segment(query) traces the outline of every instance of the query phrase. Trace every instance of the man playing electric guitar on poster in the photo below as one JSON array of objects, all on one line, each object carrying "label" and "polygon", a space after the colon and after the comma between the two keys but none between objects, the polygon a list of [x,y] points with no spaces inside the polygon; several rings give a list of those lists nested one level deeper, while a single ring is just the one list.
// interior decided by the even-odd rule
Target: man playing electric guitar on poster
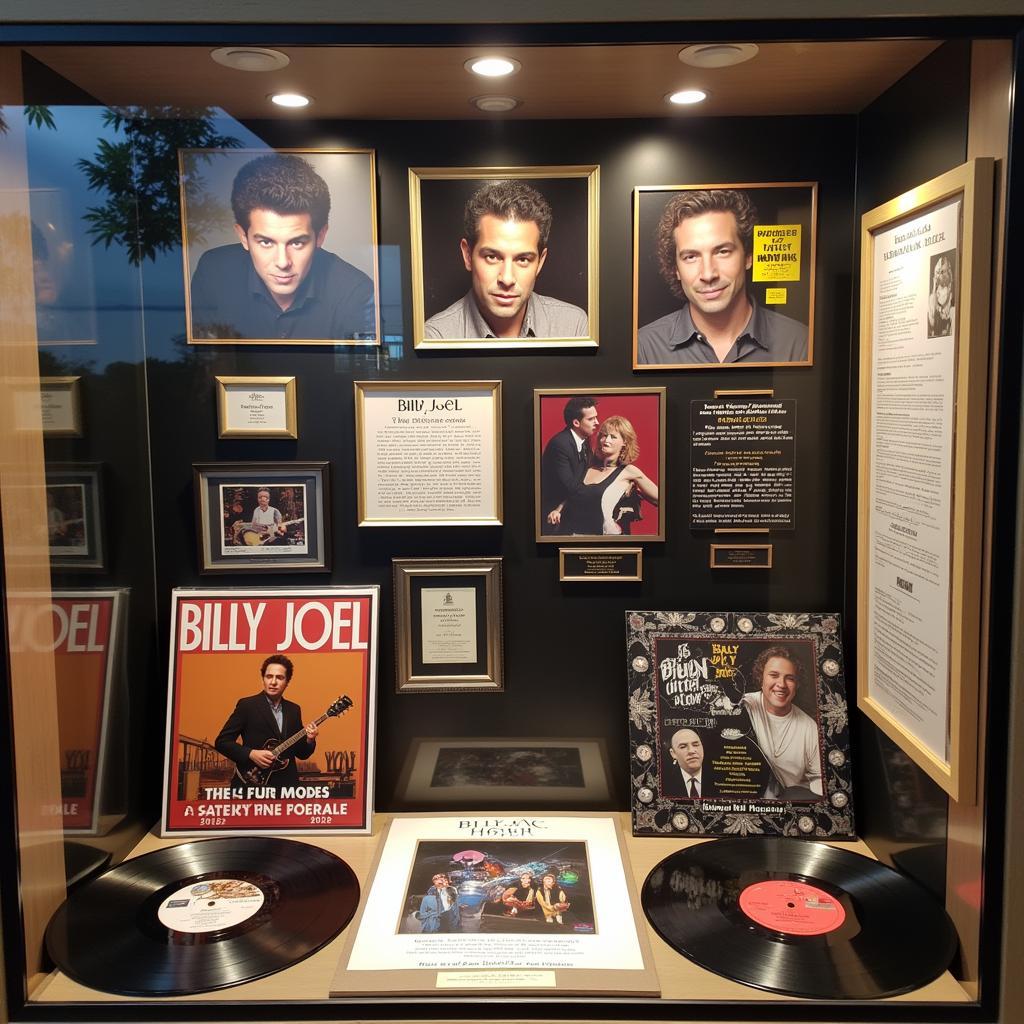
[{"label": "man playing electric guitar on poster", "polygon": [[263,663],[260,669],[262,692],[239,700],[214,742],[218,752],[235,763],[239,774],[243,776],[252,768],[269,769],[277,759],[268,745],[276,746],[296,732],[305,731],[305,736],[289,748],[286,764],[274,772],[261,787],[263,796],[275,796],[281,787],[294,787],[300,783],[295,761],[312,757],[319,728],[315,721],[303,726],[300,706],[282,696],[292,680],[293,662],[285,655],[270,655]]}]

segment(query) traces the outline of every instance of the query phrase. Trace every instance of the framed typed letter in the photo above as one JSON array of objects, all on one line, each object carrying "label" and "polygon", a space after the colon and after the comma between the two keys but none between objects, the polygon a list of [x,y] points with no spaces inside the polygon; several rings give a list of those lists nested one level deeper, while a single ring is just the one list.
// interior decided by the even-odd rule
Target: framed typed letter
[{"label": "framed typed letter", "polygon": [[397,666],[396,688],[398,692],[503,690],[502,607],[501,558],[393,559]]},{"label": "framed typed letter", "polygon": [[560,166],[445,168],[410,168],[410,190],[414,344],[418,348],[493,348],[592,347],[597,345],[598,299],[598,166]]},{"label": "framed typed letter", "polygon": [[218,434],[219,438],[297,438],[296,381],[295,376],[262,377],[216,376],[217,390]]},{"label": "framed typed letter", "polygon": [[358,520],[360,526],[442,526],[501,525],[502,519],[501,422],[501,381],[401,382],[359,381],[354,382],[358,487]]},{"label": "framed typed letter", "polygon": [[634,242],[633,367],[642,370],[726,368],[746,365],[809,366],[813,360],[817,186],[816,182],[645,186],[634,189]]},{"label": "framed typed letter", "polygon": [[369,834],[372,814],[379,589],[375,587],[177,589],[172,592],[171,625],[161,835],[271,834],[317,832]]},{"label": "framed typed letter", "polygon": [[381,340],[377,242],[374,150],[354,149],[258,150],[210,148],[179,150],[179,160],[187,335],[189,344],[272,344],[379,345]]},{"label": "framed typed letter", "polygon": [[537,542],[565,544],[570,536],[599,543],[639,540],[664,541],[665,421],[665,387],[610,389],[539,389],[534,391],[535,483],[535,525]]},{"label": "framed typed letter", "polygon": [[993,160],[973,160],[865,214],[862,221],[858,615],[858,706],[956,801],[975,800],[977,746],[977,701],[987,385]]},{"label": "framed typed letter", "polygon": [[327,462],[244,463],[195,463],[194,474],[200,573],[326,571],[330,569],[329,529],[329,466]]},{"label": "framed typed letter", "polygon": [[47,466],[46,473],[47,526],[51,567],[69,570],[102,570],[106,568],[102,511],[101,464],[96,463],[70,463]]},{"label": "framed typed letter", "polygon": [[81,376],[67,376],[65,377],[40,377],[41,420],[44,436],[53,437],[82,437]]},{"label": "framed typed letter", "polygon": [[746,835],[849,837],[855,836],[848,719],[839,616],[835,614],[627,611],[628,702],[634,834],[683,836]]}]

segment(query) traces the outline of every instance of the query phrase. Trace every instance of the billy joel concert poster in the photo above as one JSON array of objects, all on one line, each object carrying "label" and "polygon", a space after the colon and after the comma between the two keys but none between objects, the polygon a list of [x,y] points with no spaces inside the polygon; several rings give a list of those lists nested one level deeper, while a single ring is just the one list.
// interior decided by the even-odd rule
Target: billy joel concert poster
[{"label": "billy joel concert poster", "polygon": [[374,586],[356,588],[219,590],[180,589],[173,591],[162,835],[280,834],[284,832],[369,833],[371,818],[379,590]]},{"label": "billy joel concert poster", "polygon": [[854,837],[849,731],[839,615],[800,613],[627,612],[630,740],[634,835],[773,835],[817,837]]}]

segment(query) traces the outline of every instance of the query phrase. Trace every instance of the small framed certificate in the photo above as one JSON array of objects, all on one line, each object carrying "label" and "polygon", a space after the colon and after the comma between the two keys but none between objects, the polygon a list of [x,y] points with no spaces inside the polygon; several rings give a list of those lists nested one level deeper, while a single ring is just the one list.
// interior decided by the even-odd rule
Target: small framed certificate
[{"label": "small framed certificate", "polygon": [[40,395],[41,421],[44,437],[83,437],[80,376],[40,377]]},{"label": "small framed certificate", "polygon": [[218,423],[218,437],[223,438],[297,438],[296,381],[295,376],[216,376]]},{"label": "small framed certificate", "polygon": [[449,559],[393,559],[396,631],[396,692],[503,691],[501,558]]}]

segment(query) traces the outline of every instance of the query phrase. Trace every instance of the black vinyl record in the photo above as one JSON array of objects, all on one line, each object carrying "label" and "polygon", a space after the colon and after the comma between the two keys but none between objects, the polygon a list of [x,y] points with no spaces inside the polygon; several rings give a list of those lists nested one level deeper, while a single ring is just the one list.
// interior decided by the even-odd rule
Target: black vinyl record
[{"label": "black vinyl record", "polygon": [[46,931],[47,950],[58,967],[74,980],[92,988],[123,995],[150,997],[179,995],[213,990],[263,977],[302,960],[324,946],[346,926],[358,905],[360,885],[345,861],[314,846],[288,839],[247,837],[193,841],[128,860],[75,891],[56,912]]},{"label": "black vinyl record", "polygon": [[908,878],[864,856],[818,843],[792,839],[751,837],[711,841],[676,852],[655,867],[645,881],[641,895],[644,912],[659,935],[680,953],[710,971],[758,989],[807,998],[875,999],[910,991],[933,980],[948,967],[957,948],[955,931],[944,910],[927,891]]}]

